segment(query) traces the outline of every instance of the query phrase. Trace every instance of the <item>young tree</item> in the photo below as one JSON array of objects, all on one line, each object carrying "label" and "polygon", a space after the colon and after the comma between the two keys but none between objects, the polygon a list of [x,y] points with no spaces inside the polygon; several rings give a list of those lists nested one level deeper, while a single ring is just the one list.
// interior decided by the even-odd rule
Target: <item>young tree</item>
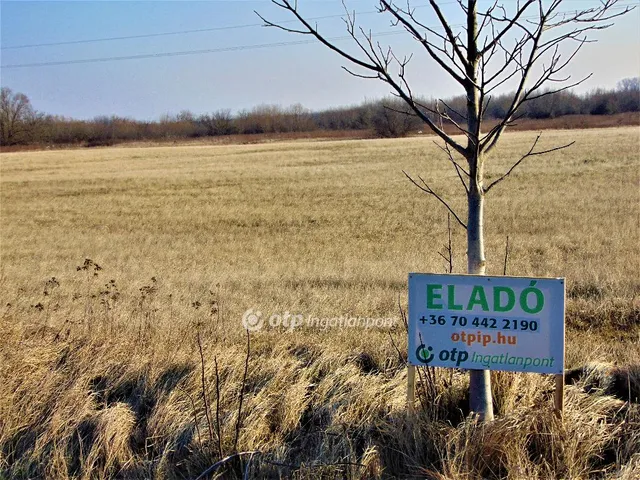
[{"label": "young tree", "polygon": [[[566,148],[572,144],[543,149],[537,148],[540,135],[535,138],[530,149],[494,180],[485,185],[485,168],[504,131],[518,119],[522,108],[527,102],[576,86],[585,80],[572,81],[564,72],[581,47],[589,41],[588,34],[611,26],[610,20],[628,12],[631,7],[619,7],[616,0],[601,0],[595,7],[576,10],[572,3],[563,11],[564,0],[521,0],[501,4],[496,0],[483,12],[478,9],[477,0],[456,0],[465,18],[464,26],[456,27],[448,20],[437,0],[427,2],[438,26],[426,23],[411,6],[410,1],[379,0],[378,12],[388,15],[393,26],[401,28],[420,45],[421,52],[447,74],[465,92],[466,108],[464,112],[456,111],[440,99],[428,105],[416,99],[406,73],[413,56],[399,54],[375,41],[372,33],[357,25],[355,13],[346,12],[345,24],[356,49],[345,49],[334,43],[301,13],[296,0],[271,0],[274,4],[293,15],[300,27],[289,28],[267,20],[258,13],[266,26],[313,37],[348,62],[344,69],[356,77],[383,81],[441,140],[442,146],[468,197],[466,220],[422,178],[405,174],[416,186],[442,203],[467,232],[468,274],[484,274],[486,266],[483,219],[485,195],[506,178],[527,158]],[[477,370],[470,373],[470,408],[486,421],[493,418],[490,378],[488,370]],[[486,131],[482,129],[484,117],[493,95],[499,88],[515,84],[508,106],[496,125]],[[462,141],[444,132],[444,124],[451,124],[462,136]]]}]

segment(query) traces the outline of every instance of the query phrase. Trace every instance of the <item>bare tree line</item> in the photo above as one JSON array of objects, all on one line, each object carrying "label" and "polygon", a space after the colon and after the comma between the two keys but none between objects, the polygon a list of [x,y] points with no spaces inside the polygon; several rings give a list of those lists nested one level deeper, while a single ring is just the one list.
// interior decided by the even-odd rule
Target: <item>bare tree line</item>
[{"label": "bare tree line", "polygon": [[[54,145],[75,144],[90,146],[109,145],[122,142],[133,141],[211,137],[239,134],[266,134],[295,132],[363,130],[370,130],[378,137],[400,137],[423,130],[425,126],[423,120],[411,114],[404,103],[393,97],[371,102],[313,112],[299,104],[283,107],[276,105],[262,105],[233,114],[231,110],[223,109],[198,115],[186,110],[174,115],[164,115],[157,121],[142,121],[116,116],[100,116],[90,120],[80,120],[36,112],[27,96],[3,86],[0,101],[0,145],[50,144]],[[581,95],[566,90],[538,98],[524,105],[521,113],[524,118],[537,119],[555,118],[567,115],[604,115],[640,111],[640,77],[623,79],[614,90],[597,89]],[[494,96],[486,112],[486,119],[501,119],[508,110],[511,94]],[[459,96],[445,101],[445,109],[453,122],[461,122],[458,112],[464,112],[466,98]],[[436,100],[424,98],[421,103],[435,106]]]}]

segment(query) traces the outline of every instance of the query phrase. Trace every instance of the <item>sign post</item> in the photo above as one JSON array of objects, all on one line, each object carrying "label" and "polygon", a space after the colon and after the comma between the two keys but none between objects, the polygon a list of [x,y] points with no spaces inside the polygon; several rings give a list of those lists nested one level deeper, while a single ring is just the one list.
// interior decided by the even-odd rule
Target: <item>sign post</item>
[{"label": "sign post", "polygon": [[408,360],[410,365],[408,402],[412,408],[415,373],[411,374],[412,366],[435,366],[447,368],[499,370],[551,374],[556,375],[555,409],[561,414],[563,406],[565,329],[565,287],[563,278],[496,277],[480,275],[459,275],[410,273],[409,278],[409,296],[408,317],[409,325]]},{"label": "sign post", "polygon": [[555,381],[554,404],[554,409],[557,417],[562,418],[564,407],[564,386],[565,378],[563,373],[555,375]]},{"label": "sign post", "polygon": [[407,398],[408,408],[411,413],[413,413],[415,409],[415,383],[416,367],[413,365],[409,365],[407,375],[408,375],[407,394]]}]

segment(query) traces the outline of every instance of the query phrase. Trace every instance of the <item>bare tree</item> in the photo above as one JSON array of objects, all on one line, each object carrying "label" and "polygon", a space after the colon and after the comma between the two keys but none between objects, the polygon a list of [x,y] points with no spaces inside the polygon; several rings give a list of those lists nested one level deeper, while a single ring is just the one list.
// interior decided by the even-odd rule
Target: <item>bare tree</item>
[{"label": "bare tree", "polygon": [[[429,0],[429,6],[438,26],[427,24],[408,1],[379,0],[378,11],[389,16],[392,25],[402,29],[418,43],[423,54],[451,77],[465,93],[467,110],[459,112],[440,99],[428,105],[415,97],[406,75],[413,55],[400,55],[391,48],[375,40],[371,31],[358,26],[355,13],[346,9],[344,21],[355,48],[347,49],[340,47],[307,20],[299,10],[297,1],[271,0],[274,4],[293,15],[300,27],[289,28],[270,21],[258,14],[266,26],[313,37],[347,61],[349,65],[342,68],[356,77],[379,80],[388,84],[393,94],[406,102],[412,113],[425,122],[441,141],[439,145],[446,155],[458,177],[467,197],[466,219],[461,215],[420,176],[405,174],[417,187],[443,204],[467,233],[468,274],[484,274],[486,265],[483,230],[483,218],[485,195],[510,175],[525,159],[569,147],[571,144],[542,149],[538,147],[540,136],[536,137],[530,149],[494,180],[485,185],[485,166],[505,130],[519,118],[521,108],[526,102],[568,89],[583,82],[586,78],[573,81],[570,75],[565,75],[566,68],[581,48],[590,41],[589,34],[610,26],[612,19],[628,12],[632,8],[617,5],[618,0],[602,0],[594,7],[575,10],[575,5],[568,5],[568,10],[562,11],[563,0],[519,0],[502,4],[495,0],[485,11],[478,11],[477,0],[456,0],[466,20],[463,26],[455,27],[445,16],[438,1]],[[493,418],[490,378],[488,370],[476,370],[470,374],[470,408],[486,421]],[[485,132],[482,127],[484,115],[495,91],[515,84],[508,107],[496,125]],[[444,124],[452,126],[461,136],[456,137],[445,133]]]},{"label": "bare tree", "polygon": [[636,93],[640,92],[640,77],[633,77],[627,78],[620,80],[617,85],[617,89],[622,92],[636,92]]},{"label": "bare tree", "polygon": [[3,86],[0,90],[0,144],[5,145],[10,145],[24,141],[33,127],[35,120],[35,113],[27,96],[21,93],[15,93],[10,89]]},{"label": "bare tree", "polygon": [[229,135],[235,132],[234,120],[230,110],[228,109],[222,109],[214,112],[210,115],[206,114],[199,116],[197,122],[205,128],[206,135],[212,136],[223,135]]},{"label": "bare tree", "polygon": [[635,77],[633,78],[627,78],[618,82],[617,90],[615,95],[617,104],[616,107],[617,113],[624,112],[640,111],[640,77]]},{"label": "bare tree", "polygon": [[399,137],[406,136],[412,129],[415,131],[422,129],[422,122],[409,112],[407,104],[394,98],[390,100],[384,100],[377,105],[372,113],[371,123],[374,131],[379,137]]}]

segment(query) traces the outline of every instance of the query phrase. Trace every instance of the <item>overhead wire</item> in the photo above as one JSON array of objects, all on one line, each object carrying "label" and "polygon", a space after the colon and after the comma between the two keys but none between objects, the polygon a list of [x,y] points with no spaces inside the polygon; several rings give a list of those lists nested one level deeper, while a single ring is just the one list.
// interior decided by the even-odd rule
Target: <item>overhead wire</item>
[{"label": "overhead wire", "polygon": [[[13,45],[5,46],[0,45],[0,50],[9,50],[58,46],[117,41],[180,35],[239,29],[264,26],[261,22],[244,24],[195,29],[165,32],[159,32],[142,34],[85,39],[51,42]],[[343,18],[345,14],[336,14],[313,17],[308,18],[308,21],[314,21],[335,18]],[[380,13],[379,10],[370,10],[372,11],[357,12],[358,16]],[[442,6],[459,3],[457,1],[440,2],[440,6]],[[291,20],[283,20],[278,24],[297,23],[296,19]],[[412,6],[413,9],[426,7],[430,4],[417,4]],[[575,2],[580,0],[571,0]]]},{"label": "overhead wire", "polygon": [[[113,61],[137,59],[156,58],[180,56],[195,55],[246,50],[308,44],[317,43],[315,39],[293,41],[223,47],[210,49],[193,50],[170,52],[163,52],[148,54],[106,57],[73,60],[46,62],[41,62],[26,64],[15,64],[3,65],[2,68],[10,68],[33,67],[63,65],[104,62]],[[389,31],[375,33],[372,35],[381,36],[394,35],[404,33],[403,31]],[[338,41],[352,38],[348,35],[336,37],[331,37],[326,40],[330,41]]]},{"label": "overhead wire", "polygon": [[[311,44],[316,43],[316,39],[305,40],[233,46],[206,49],[190,50],[170,52],[163,52],[144,54],[103,57],[94,58],[30,63],[1,65],[0,68],[5,69],[27,68],[38,67],[96,63],[129,60],[197,55],[227,52],[281,47],[288,46]],[[394,30],[372,33],[376,37],[404,34],[405,30]],[[328,37],[327,41],[338,41],[350,39],[351,35],[342,35],[344,36]],[[617,6],[613,8],[622,9],[640,5],[640,1]],[[215,27],[219,29],[230,28],[242,28],[242,26],[232,26],[228,27]],[[342,17],[344,15],[326,16],[322,18]],[[450,25],[454,28],[464,26],[464,24]],[[558,12],[560,14],[572,13],[573,9],[572,11]],[[148,34],[151,35],[165,35],[163,34]],[[98,40],[87,40],[90,41],[100,41]],[[316,17],[317,20],[322,17]],[[117,37],[111,37],[112,40]]]},{"label": "overhead wire", "polygon": [[[265,26],[261,23],[243,24],[186,30],[121,36],[73,40],[54,42],[26,44],[19,45],[1,46],[0,50],[8,50],[45,47],[81,44],[149,38],[211,32],[239,29]],[[340,14],[327,15],[308,18],[308,21],[314,21],[335,18],[343,18],[345,14],[344,12]],[[358,16],[380,13],[377,9],[371,11],[357,12]],[[278,23],[285,24],[298,22],[294,19],[292,20],[284,20]],[[421,8],[429,4],[418,4],[412,8]],[[458,1],[451,1],[441,4],[443,5],[454,4]]]}]

